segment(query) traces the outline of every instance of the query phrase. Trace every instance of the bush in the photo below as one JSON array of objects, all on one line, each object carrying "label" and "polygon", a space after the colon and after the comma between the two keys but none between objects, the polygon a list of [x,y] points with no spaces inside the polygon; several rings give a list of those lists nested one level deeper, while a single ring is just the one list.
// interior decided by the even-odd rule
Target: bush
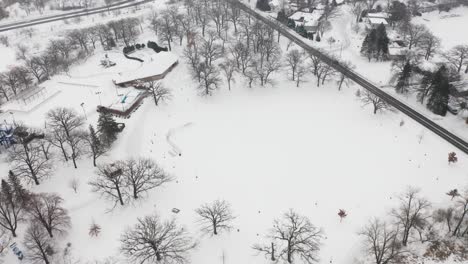
[{"label": "bush", "polygon": [[127,46],[123,48],[123,52],[124,54],[128,54],[135,51],[135,46],[131,45],[133,46]]},{"label": "bush", "polygon": [[163,48],[163,47],[158,46],[158,44],[154,42],[150,41],[148,41],[147,47],[152,49],[157,53],[161,52],[162,51],[168,52],[168,48],[166,47]]},{"label": "bush", "polygon": [[140,50],[141,49],[141,45],[139,44],[137,44],[135,45],[136,49]]},{"label": "bush", "polygon": [[319,33],[318,35],[317,33],[315,41],[316,40],[318,42],[322,41],[321,40]]}]

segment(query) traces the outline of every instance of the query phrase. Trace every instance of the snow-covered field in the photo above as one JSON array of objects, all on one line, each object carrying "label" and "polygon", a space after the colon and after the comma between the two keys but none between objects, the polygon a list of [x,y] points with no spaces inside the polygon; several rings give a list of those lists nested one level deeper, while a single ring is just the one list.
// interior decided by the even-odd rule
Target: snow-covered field
[{"label": "snow-covered field", "polygon": [[[373,116],[371,108],[361,106],[354,94],[358,87],[351,87],[338,91],[333,81],[317,89],[313,79],[297,88],[294,82],[288,81],[285,70],[275,76],[276,85],[249,89],[243,78],[238,76],[231,92],[225,84],[212,96],[200,97],[182,57],[180,63],[164,80],[164,84],[173,94],[173,99],[156,108],[150,97],[129,119],[117,121],[127,124],[109,154],[98,161],[103,162],[132,157],[151,157],[175,177],[174,181],[152,191],[141,201],[123,208],[118,207],[111,211],[112,204],[93,193],[87,183],[94,177],[95,171],[89,158],[80,159],[76,170],[71,163],[55,162],[56,170],[51,178],[32,190],[36,192],[55,192],[64,198],[72,220],[72,227],[67,236],[60,238],[59,246],[64,247],[68,241],[72,244],[74,257],[82,263],[111,256],[119,257],[119,238],[123,230],[136,222],[136,218],[157,212],[165,219],[175,217],[198,240],[199,245],[190,255],[191,263],[197,264],[236,263],[251,264],[270,263],[262,256],[257,256],[251,247],[254,243],[269,242],[265,237],[274,220],[290,208],[308,217],[314,225],[323,228],[325,236],[319,255],[321,264],[330,263],[346,264],[359,262],[362,257],[358,232],[371,217],[387,217],[389,210],[398,204],[396,197],[408,186],[421,188],[421,194],[432,202],[435,207],[448,203],[450,199],[445,193],[454,187],[463,190],[467,185],[468,157],[441,139],[400,113],[387,112]],[[120,72],[133,71],[142,65],[134,61],[126,60],[119,52],[108,52],[109,59],[117,63],[116,67],[105,69],[98,65],[106,53],[98,49],[93,56],[71,69],[69,76],[57,76],[42,85],[60,93],[27,112],[2,113],[0,119],[21,121],[39,127],[43,127],[45,113],[56,106],[70,107],[81,113],[85,112],[88,123],[95,124],[98,116],[96,105],[110,103],[125,89],[117,90],[111,80]],[[194,210],[202,204],[220,198],[231,202],[235,216],[233,231],[214,237],[201,235]],[[103,227],[98,238],[88,236],[88,229],[93,221]],[[447,152],[457,151],[459,161],[455,164],[447,165]],[[68,185],[73,178],[80,182],[77,195]],[[345,209],[349,215],[341,223],[337,214],[339,209]],[[9,163],[1,161],[0,175],[7,175]],[[374,79],[375,64],[367,64],[368,77]],[[20,263],[10,251],[4,263]],[[155,38],[148,30],[140,39],[145,41]],[[175,44],[174,52],[181,56],[182,48]],[[182,156],[170,155],[175,146]],[[342,56],[354,56],[351,50],[343,52]],[[180,214],[171,213],[172,208],[180,208]],[[15,240],[21,249],[21,237]],[[22,224],[17,233],[25,232]],[[282,39],[282,46],[286,46],[286,40]]]},{"label": "snow-covered field", "polygon": [[444,12],[440,13],[438,11],[434,11],[429,13],[425,13],[420,17],[416,17],[412,20],[416,23],[424,24],[438,37],[442,40],[442,48],[447,50],[457,45],[464,44],[468,44],[468,35],[461,33],[466,31],[466,25],[468,25],[468,7],[459,7],[448,12]]}]

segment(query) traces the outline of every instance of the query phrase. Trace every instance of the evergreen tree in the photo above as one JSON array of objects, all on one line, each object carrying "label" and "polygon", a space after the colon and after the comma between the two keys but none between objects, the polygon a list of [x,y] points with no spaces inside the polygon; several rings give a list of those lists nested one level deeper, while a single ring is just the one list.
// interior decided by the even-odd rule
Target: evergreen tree
[{"label": "evergreen tree", "polygon": [[373,56],[374,58],[376,51],[376,40],[377,38],[375,29],[372,29],[366,36],[363,41],[361,49],[361,53],[365,55],[368,59],[370,61]]},{"label": "evergreen tree", "polygon": [[285,13],[284,9],[283,9],[279,11],[277,16],[277,20],[284,24],[287,24],[288,23],[288,19]]},{"label": "evergreen tree", "polygon": [[432,88],[430,92],[427,107],[429,109],[435,114],[445,116],[448,108],[449,92],[450,85],[449,81],[447,68],[443,64],[439,69],[433,76],[431,84]]},{"label": "evergreen tree", "polygon": [[296,25],[294,20],[292,19],[288,19],[287,26],[292,29],[295,29]]},{"label": "evergreen tree", "polygon": [[376,48],[376,56],[381,59],[386,59],[388,55],[388,51],[389,39],[387,35],[386,29],[384,25],[382,24],[381,24],[377,27],[376,32],[376,40],[375,38],[376,44],[375,42]]},{"label": "evergreen tree", "polygon": [[296,28],[296,32],[300,35],[304,37],[307,37],[307,33],[305,29],[304,25],[300,25],[300,26]]},{"label": "evergreen tree", "polygon": [[401,73],[400,74],[396,87],[396,91],[399,93],[403,94],[408,92],[409,83],[412,72],[412,68],[410,63],[408,60],[405,65]]},{"label": "evergreen tree", "polygon": [[31,200],[31,193],[25,188],[23,186],[20,180],[17,175],[13,173],[10,169],[8,177],[8,183],[11,187],[15,194],[16,198],[23,206],[27,206],[29,201]]},{"label": "evergreen tree", "polygon": [[119,131],[118,130],[118,125],[113,117],[111,113],[105,112],[101,112],[98,120],[98,124],[97,126],[100,133],[100,139],[102,143],[106,146],[110,146],[116,139],[116,135]]},{"label": "evergreen tree", "polygon": [[105,153],[106,149],[104,145],[98,136],[93,126],[89,124],[89,132],[87,141],[90,148],[91,152],[90,152],[93,159],[93,164],[95,168],[96,166],[96,162],[98,157],[99,157]]},{"label": "evergreen tree", "polygon": [[23,212],[24,204],[21,199],[18,198],[15,192],[10,184],[6,180],[2,179],[0,187],[0,228],[10,231],[13,237],[17,237],[16,231],[18,224],[18,222],[22,220],[22,216]]},{"label": "evergreen tree", "polygon": [[262,11],[271,11],[271,6],[270,8],[269,1],[267,0],[257,0],[256,7],[258,9]]}]

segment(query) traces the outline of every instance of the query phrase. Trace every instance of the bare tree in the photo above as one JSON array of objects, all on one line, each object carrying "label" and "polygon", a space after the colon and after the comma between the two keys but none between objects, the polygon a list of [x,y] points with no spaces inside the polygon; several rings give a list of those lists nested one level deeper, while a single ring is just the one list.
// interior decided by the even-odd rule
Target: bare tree
[{"label": "bare tree", "polygon": [[423,39],[427,34],[428,30],[427,27],[421,24],[417,24],[409,23],[405,31],[408,49],[410,49],[410,50],[414,47],[419,47],[419,45]]},{"label": "bare tree", "polygon": [[99,136],[92,125],[89,125],[89,132],[85,134],[85,138],[84,139],[90,151],[89,152],[91,156],[93,159],[93,166],[95,167],[97,166],[96,162],[99,157],[105,154],[107,150],[107,146],[102,142]]},{"label": "bare tree", "polygon": [[128,193],[126,192],[125,179],[122,168],[122,165],[117,162],[103,165],[98,165],[97,177],[92,181],[88,183],[92,187],[93,191],[98,193],[103,196],[115,202],[114,208],[119,202],[123,207],[125,201],[128,197]]},{"label": "bare tree", "polygon": [[162,101],[170,100],[169,99],[173,97],[172,96],[171,91],[165,87],[164,86],[161,82],[153,81],[148,81],[144,85],[151,94],[155,103],[156,107]]},{"label": "bare tree", "polygon": [[[47,125],[50,129],[54,130],[55,134],[60,136],[64,136],[71,150],[71,157],[75,167],[77,169],[76,160],[80,155],[82,145],[83,135],[82,131],[77,131],[83,126],[84,122],[82,117],[78,115],[76,111],[70,108],[59,107],[49,111],[46,115],[47,121]],[[63,147],[62,149],[65,155]]]},{"label": "bare tree", "polygon": [[[468,235],[468,220],[467,222],[468,216],[468,190],[467,190],[464,195],[460,196],[457,200],[457,205],[455,213],[458,215],[454,218],[456,221],[452,234],[453,236],[457,236],[461,237],[466,236]],[[462,226],[465,225],[465,227]]]},{"label": "bare tree", "polygon": [[425,51],[424,58],[428,61],[436,52],[439,48],[441,44],[441,40],[430,32],[431,31],[427,31],[422,37],[421,41],[420,42],[420,47]]},{"label": "bare tree", "polygon": [[221,80],[219,76],[219,72],[217,68],[213,65],[205,64],[206,63],[201,63],[200,68],[201,66],[201,80],[198,89],[201,90],[203,95],[211,95],[214,90],[218,89]]},{"label": "bare tree", "polygon": [[210,204],[204,204],[199,208],[194,211],[199,215],[199,220],[202,225],[202,231],[207,233],[211,233],[217,235],[221,230],[225,230],[229,231],[232,227],[231,223],[235,218],[233,215],[232,210],[230,205],[227,201],[223,200],[216,200]]},{"label": "bare tree", "polygon": [[305,54],[296,49],[291,49],[286,55],[286,61],[290,69],[292,77],[292,80],[295,81],[295,77],[298,66],[304,59],[304,56]]},{"label": "bare tree", "polygon": [[410,237],[414,229],[423,229],[427,225],[428,211],[430,207],[430,203],[426,199],[419,197],[419,190],[414,188],[409,187],[399,198],[400,204],[398,208],[392,210],[392,215],[395,217],[397,225],[401,227],[401,242],[403,246],[407,246]]},{"label": "bare tree", "polygon": [[175,33],[174,25],[173,25],[171,16],[170,11],[169,9],[164,9],[160,11],[160,13],[159,18],[155,21],[157,21],[158,31],[158,37],[166,42],[168,46],[169,50],[171,50],[171,43],[173,40],[173,36]]},{"label": "bare tree", "polygon": [[465,72],[468,73],[468,45],[457,45],[444,55],[448,62],[455,67],[456,71],[459,73],[465,64],[467,68],[466,68]]},{"label": "bare tree", "polygon": [[52,165],[51,161],[46,158],[43,154],[42,150],[40,146],[34,142],[27,144],[21,144],[13,145],[8,151],[8,159],[11,163],[13,167],[13,172],[21,178],[29,182],[39,185],[40,181],[50,176],[50,174],[52,171]]},{"label": "bare tree", "polygon": [[132,194],[134,199],[137,199],[143,194],[150,190],[160,186],[165,183],[171,181],[171,177],[151,159],[140,158],[138,159],[130,159],[119,163],[122,167],[126,183],[125,185],[132,189]]},{"label": "bare tree", "polygon": [[390,109],[390,105],[385,101],[371,92],[367,90],[365,90],[361,95],[360,99],[364,107],[365,106],[371,104],[373,107],[373,113],[376,114],[379,110],[381,111],[386,109]]},{"label": "bare tree", "polygon": [[150,215],[142,218],[138,218],[138,223],[132,228],[127,229],[121,236],[121,250],[132,262],[144,264],[147,263],[158,263],[162,262],[170,264],[176,263],[181,264],[188,262],[187,253],[196,246],[184,228],[178,227],[174,219],[167,221],[161,221],[160,217],[156,215]]},{"label": "bare tree", "polygon": [[304,82],[303,81],[303,77],[310,71],[302,61],[298,66],[296,70],[296,87],[299,87],[300,83]]},{"label": "bare tree", "polygon": [[35,222],[31,222],[28,228],[27,228],[23,243],[28,253],[26,257],[32,263],[37,264],[41,263],[46,264],[51,264],[52,262],[51,258],[54,253],[54,248],[53,241],[44,230],[40,224]]},{"label": "bare tree", "polygon": [[375,264],[380,264],[401,263],[401,259],[405,252],[402,248],[401,243],[397,239],[398,235],[396,231],[390,228],[386,223],[381,221],[376,218],[368,223],[366,227],[358,234],[364,238],[364,245],[366,249],[368,255],[372,256],[375,260]]},{"label": "bare tree", "polygon": [[[282,258],[289,263],[293,263],[295,257],[300,258],[305,263],[313,263],[319,261],[316,255],[319,250],[320,242],[322,238],[322,231],[311,223],[309,219],[296,213],[291,208],[288,212],[284,213],[281,219],[275,219],[273,228],[270,233],[269,237],[274,241],[279,241],[278,258]],[[267,247],[256,245],[255,244],[254,249],[264,249]]]},{"label": "bare tree", "polygon": [[13,237],[17,237],[16,230],[19,222],[25,219],[23,215],[27,200],[25,198],[15,186],[21,183],[17,182],[14,186],[11,181],[1,180],[0,201],[0,229],[4,229],[10,231]]},{"label": "bare tree", "polygon": [[45,193],[41,193],[33,196],[28,211],[33,221],[39,223],[47,232],[51,238],[54,237],[54,234],[64,234],[71,225],[70,217],[67,210],[62,207],[63,201],[61,197],[56,194]]},{"label": "bare tree", "polygon": [[223,56],[223,51],[222,47],[223,46],[218,43],[217,42],[218,38],[216,37],[216,33],[212,31],[208,31],[207,38],[201,38],[201,44],[199,48],[199,50],[200,56],[205,63],[207,65],[212,66],[212,64]]},{"label": "bare tree", "polygon": [[236,63],[232,60],[229,59],[225,61],[225,63],[220,64],[219,67],[220,67],[228,85],[228,89],[230,92],[231,88],[231,82],[234,81],[234,74],[236,71]]},{"label": "bare tree", "polygon": [[80,183],[78,179],[79,178],[74,178],[69,181],[69,186],[72,190],[73,189],[74,192],[77,193]]},{"label": "bare tree", "polygon": [[[338,84],[338,90],[340,91],[342,87],[343,83],[344,84],[347,86],[349,86],[349,79],[345,74],[344,72],[340,72],[337,82]],[[353,66],[350,61],[341,61],[340,64],[349,69],[353,69],[354,68],[354,64]]]}]

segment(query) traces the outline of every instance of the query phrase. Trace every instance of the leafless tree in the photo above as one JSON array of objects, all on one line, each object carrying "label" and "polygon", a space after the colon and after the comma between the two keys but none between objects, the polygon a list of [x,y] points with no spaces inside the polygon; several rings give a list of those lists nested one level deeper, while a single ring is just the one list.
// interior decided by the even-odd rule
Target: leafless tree
[{"label": "leafless tree", "polygon": [[40,263],[45,264],[52,264],[52,256],[55,252],[54,251],[54,246],[53,241],[44,230],[40,224],[32,221],[26,231],[25,238],[24,236],[23,244],[27,250],[28,253],[26,257],[31,263],[38,264]]},{"label": "leafless tree", "polygon": [[115,202],[114,208],[119,202],[122,207],[129,196],[126,190],[126,184],[125,179],[122,168],[122,165],[118,162],[102,165],[98,165],[97,176],[93,181],[89,182],[89,186],[90,185],[94,191],[107,198]]},{"label": "leafless tree", "polygon": [[199,40],[201,43],[199,49],[199,53],[202,60],[203,61],[204,61],[206,65],[211,66],[212,66],[212,64],[223,56],[223,51],[222,47],[223,46],[218,43],[217,42],[218,38],[216,37],[216,33],[212,31],[208,31],[207,36],[206,38],[202,38]]},{"label": "leafless tree", "polygon": [[53,128],[48,128],[46,133],[45,140],[53,146],[59,148],[66,162],[68,161],[68,152],[66,146],[66,141],[67,139],[65,133],[58,127],[51,127]]},{"label": "leafless tree", "polygon": [[301,62],[298,66],[296,70],[296,87],[299,87],[300,83],[302,83],[304,81],[303,78],[309,71],[309,70],[303,62]]},{"label": "leafless tree", "polygon": [[144,85],[151,94],[155,103],[156,107],[162,101],[170,100],[169,99],[173,97],[172,96],[171,91],[165,87],[162,83],[163,82],[155,81],[148,81]]},{"label": "leafless tree", "polygon": [[21,144],[13,145],[8,151],[8,159],[11,164],[13,168],[13,172],[21,178],[29,182],[39,185],[40,181],[50,176],[52,169],[52,165],[51,161],[44,156],[40,145],[34,142],[27,144]]},{"label": "leafless tree", "polygon": [[202,62],[200,66],[201,68],[201,79],[198,89],[202,91],[201,94],[206,95],[211,95],[214,90],[218,88],[221,81],[218,70],[214,65],[210,65],[203,63]]},{"label": "leafless tree", "polygon": [[446,59],[449,63],[454,66],[456,70],[459,74],[461,71],[463,66],[466,65],[466,69],[465,72],[468,73],[468,45],[457,45],[444,55]]},{"label": "leafless tree", "polygon": [[46,193],[42,193],[33,195],[28,211],[33,221],[39,223],[47,232],[51,238],[54,237],[54,234],[64,234],[71,225],[70,218],[66,209],[62,207],[63,201],[61,197],[56,194]]},{"label": "leafless tree", "polygon": [[457,200],[456,203],[457,204],[455,213],[458,215],[454,218],[456,221],[452,234],[454,236],[462,237],[467,236],[468,236],[468,189],[463,196],[462,194]]},{"label": "leafless tree", "polygon": [[162,221],[158,215],[150,215],[142,218],[138,218],[138,223],[133,227],[126,230],[121,237],[121,250],[132,262],[144,264],[147,263],[158,263],[162,262],[170,264],[182,264],[188,262],[187,253],[196,246],[184,228],[179,227],[173,219],[169,221]]},{"label": "leafless tree", "polygon": [[365,90],[361,95],[360,99],[364,107],[365,106],[371,104],[373,107],[373,113],[376,114],[379,110],[381,111],[386,109],[390,109],[390,105],[385,101],[371,92],[367,90]]},{"label": "leafless tree", "polygon": [[[321,240],[323,235],[321,230],[313,225],[307,217],[298,214],[291,209],[287,212],[283,214],[282,219],[275,219],[273,228],[270,233],[269,238],[271,238],[273,242],[278,240],[278,258],[283,259],[289,263],[293,263],[295,256],[299,258],[305,263],[314,263],[318,261],[318,259],[316,255],[319,250]],[[254,249],[266,248],[266,247],[258,245],[254,245]]]},{"label": "leafless tree", "polygon": [[377,219],[372,219],[366,226],[359,234],[363,237],[365,247],[368,255],[373,257],[375,260],[375,264],[382,264],[401,263],[401,258],[404,256],[405,252],[402,248],[401,243],[397,240],[398,235],[396,230],[394,230],[385,223]]},{"label": "leafless tree", "polygon": [[220,69],[221,69],[223,74],[226,79],[227,84],[228,82],[228,86],[229,92],[231,89],[231,82],[234,81],[234,74],[236,71],[236,62],[232,60],[228,59],[223,63],[219,65]]},{"label": "leafless tree", "polygon": [[[349,79],[343,72],[339,72],[341,73],[338,76],[338,81],[337,79],[338,86],[338,90],[341,90],[343,84],[345,84],[347,87],[349,84]],[[349,69],[353,69],[354,67],[350,61],[341,61],[340,64]]]},{"label": "leafless tree", "polygon": [[8,234],[4,230],[0,228],[0,241],[2,241],[2,244],[0,244],[0,263],[4,263],[3,262],[2,260],[8,251],[8,249],[7,245],[11,245],[10,244],[12,241],[12,237]]},{"label": "leafless tree", "polygon": [[77,45],[87,53],[89,53],[89,48],[88,46],[89,42],[89,38],[88,31],[81,29],[74,29],[70,31],[69,31],[67,35],[67,37],[69,41],[70,44],[75,44]]},{"label": "leafless tree", "polygon": [[410,50],[414,47],[419,47],[420,44],[424,37],[425,36],[426,36],[428,31],[427,27],[421,24],[417,24],[409,23],[407,27],[405,32],[408,49],[410,49]]},{"label": "leafless tree", "polygon": [[23,217],[27,201],[26,197],[20,192],[23,190],[19,190],[14,186],[20,184],[19,182],[12,184],[11,180],[7,181],[2,179],[1,183],[0,196],[0,229],[8,230],[12,235],[13,237],[17,237],[16,230],[19,222],[25,219]]},{"label": "leafless tree", "polygon": [[160,186],[165,183],[169,182],[172,178],[161,168],[156,164],[153,160],[144,158],[137,159],[130,159],[120,162],[123,172],[125,179],[125,185],[130,187],[132,195],[134,199],[137,199],[143,194],[150,190]]},{"label": "leafless tree", "polygon": [[430,32],[431,31],[427,31],[422,37],[420,44],[421,49],[423,49],[425,53],[424,56],[425,59],[428,60],[436,53],[440,46],[441,42],[441,40]]},{"label": "leafless tree", "polygon": [[[64,137],[71,150],[71,157],[75,167],[77,169],[76,160],[80,155],[82,148],[83,133],[80,129],[84,123],[83,118],[77,114],[77,112],[70,108],[59,107],[49,111],[46,115],[47,121],[47,126],[53,131],[55,136],[62,138]],[[66,155],[64,149],[62,148],[64,155]]]},{"label": "leafless tree", "polygon": [[199,208],[195,210],[199,218],[199,220],[202,226],[202,231],[206,233],[211,233],[217,236],[219,231],[225,230],[229,231],[232,227],[231,223],[235,218],[233,215],[232,210],[230,205],[227,201],[223,200],[216,200],[208,205],[208,203],[203,205]]},{"label": "leafless tree", "polygon": [[257,75],[257,77],[260,81],[261,86],[263,86],[269,83],[271,83],[271,74],[278,71],[281,67],[281,63],[280,62],[281,58],[280,54],[274,54],[276,55],[271,55],[269,59],[265,61],[262,61],[260,57],[256,57],[258,59],[253,62],[253,66]]},{"label": "leafless tree", "polygon": [[170,11],[169,9],[164,9],[160,11],[159,18],[157,19],[158,33],[158,37],[166,42],[168,46],[169,50],[171,50],[171,42],[173,41],[174,29],[174,25],[172,24],[172,20],[171,16]]},{"label": "leafless tree", "polygon": [[352,12],[355,16],[356,18],[355,22],[358,23],[361,18],[362,11],[363,11],[365,7],[362,2],[356,2],[352,7]]},{"label": "leafless tree", "polygon": [[419,190],[414,188],[409,187],[403,194],[399,197],[400,203],[398,208],[392,210],[392,214],[395,219],[400,231],[401,235],[401,242],[403,246],[407,246],[409,240],[411,235],[414,230],[421,230],[427,225],[428,211],[430,207],[430,203],[425,199],[419,196]]},{"label": "leafless tree", "polygon": [[295,81],[295,77],[298,66],[304,59],[305,54],[296,49],[291,49],[286,55],[286,61],[290,69],[292,77],[292,80]]}]

